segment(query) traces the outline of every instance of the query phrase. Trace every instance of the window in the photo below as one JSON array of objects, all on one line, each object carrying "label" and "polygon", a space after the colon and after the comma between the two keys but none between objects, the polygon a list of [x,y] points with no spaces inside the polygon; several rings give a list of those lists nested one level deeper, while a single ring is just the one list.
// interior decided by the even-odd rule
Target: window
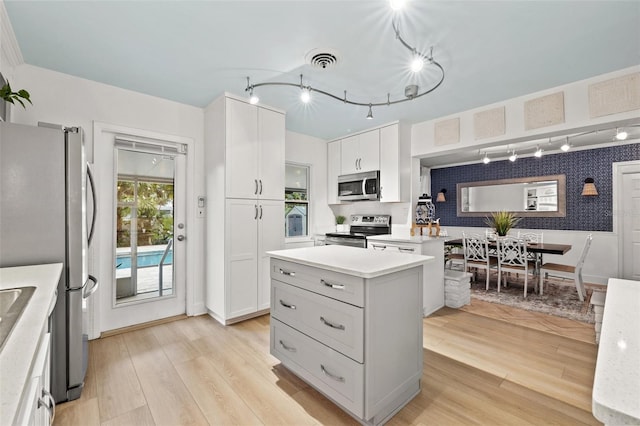
[{"label": "window", "polygon": [[286,164],[285,181],[285,237],[299,237],[308,235],[308,226],[309,222],[308,218],[309,196],[309,166],[290,164]]}]

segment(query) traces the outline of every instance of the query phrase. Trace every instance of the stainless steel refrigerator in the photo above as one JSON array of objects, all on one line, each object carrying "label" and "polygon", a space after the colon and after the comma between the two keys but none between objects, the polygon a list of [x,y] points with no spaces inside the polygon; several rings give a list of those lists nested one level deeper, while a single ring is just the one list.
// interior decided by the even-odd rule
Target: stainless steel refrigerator
[{"label": "stainless steel refrigerator", "polygon": [[88,346],[86,316],[86,301],[98,287],[98,281],[88,273],[87,254],[95,222],[95,199],[91,174],[84,155],[83,129],[41,124],[37,127],[0,122],[0,267],[62,262],[64,266],[58,289],[57,302],[49,323],[52,339],[51,387],[55,402],[77,399],[82,392],[88,359]]}]

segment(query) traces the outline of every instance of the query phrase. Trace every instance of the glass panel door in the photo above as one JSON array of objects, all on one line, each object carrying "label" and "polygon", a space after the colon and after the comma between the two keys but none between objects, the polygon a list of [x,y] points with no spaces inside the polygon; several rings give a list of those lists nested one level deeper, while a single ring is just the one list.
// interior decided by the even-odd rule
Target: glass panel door
[{"label": "glass panel door", "polygon": [[175,295],[173,259],[175,158],[170,155],[140,152],[119,148],[117,152],[116,213],[115,299],[117,304]]}]

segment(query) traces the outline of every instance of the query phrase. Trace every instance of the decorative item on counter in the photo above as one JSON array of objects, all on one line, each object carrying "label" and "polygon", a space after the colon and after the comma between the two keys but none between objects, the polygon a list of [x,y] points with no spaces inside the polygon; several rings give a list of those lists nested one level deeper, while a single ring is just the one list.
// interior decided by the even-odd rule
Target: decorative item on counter
[{"label": "decorative item on counter", "polygon": [[420,228],[420,235],[423,235],[422,228],[426,226],[429,231],[429,236],[433,236],[433,231],[432,226],[434,226],[436,231],[436,236],[439,236],[440,230],[439,218],[435,219],[435,205],[434,205],[431,197],[427,194],[422,194],[419,198],[416,209],[416,217],[415,226]]},{"label": "decorative item on counter", "polygon": [[507,235],[510,229],[516,226],[522,219],[517,217],[513,212],[503,211],[499,211],[497,212],[492,212],[490,217],[485,217],[485,224],[495,230],[498,236],[502,237]]},{"label": "decorative item on counter", "polygon": [[336,231],[339,232],[347,232],[348,230],[348,225],[345,224],[346,218],[345,216],[339,215],[335,217],[336,223]]}]

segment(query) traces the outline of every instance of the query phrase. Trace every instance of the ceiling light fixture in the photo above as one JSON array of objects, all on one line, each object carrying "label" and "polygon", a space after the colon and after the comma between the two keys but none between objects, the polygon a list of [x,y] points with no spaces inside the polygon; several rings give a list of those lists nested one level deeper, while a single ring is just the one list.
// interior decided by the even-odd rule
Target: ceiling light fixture
[{"label": "ceiling light fixture", "polygon": [[492,161],[491,160],[488,156],[486,152],[485,155],[482,161],[483,161],[484,164],[488,164]]},{"label": "ceiling light fixture", "polygon": [[259,97],[253,93],[253,89],[251,90],[250,91],[250,96],[249,100],[250,104],[254,105],[259,103]]},{"label": "ceiling light fixture", "polygon": [[301,91],[300,96],[301,101],[306,104],[310,102],[311,100],[310,87],[301,87]]},{"label": "ceiling light fixture", "polygon": [[[420,71],[425,65],[429,65],[439,71],[440,76],[435,84],[431,87],[421,92],[418,86],[413,85],[407,94],[407,88],[405,88],[405,98],[399,97],[395,99],[391,99],[391,93],[386,93],[386,101],[378,102],[361,102],[349,99],[345,89],[343,97],[332,93],[303,84],[303,74],[300,75],[300,84],[285,82],[267,82],[251,84],[249,77],[247,77],[247,85],[245,89],[250,95],[254,93],[254,89],[263,86],[285,86],[298,87],[304,92],[305,88],[308,94],[313,91],[349,105],[369,107],[369,113],[366,118],[372,118],[372,107],[384,106],[388,106],[416,99],[432,92],[440,86],[444,80],[445,74],[444,68],[433,58],[433,48],[432,46],[428,54],[421,53],[417,49],[406,42],[400,34],[399,27],[394,14],[391,22],[395,37],[406,49],[410,51],[412,56],[411,69],[415,72]],[[398,10],[407,1],[395,0],[391,0],[390,5],[394,10]],[[305,103],[310,101],[310,96],[304,95],[304,99],[301,94],[301,98]]]},{"label": "ceiling light fixture", "polygon": [[625,131],[624,130],[620,131],[620,129],[616,129],[616,133],[615,138],[620,141],[626,140],[628,136],[628,133]]},{"label": "ceiling light fixture", "polygon": [[569,139],[570,138],[566,137],[566,141],[565,142],[560,148],[563,152],[568,152],[571,147],[570,142],[569,144]]},{"label": "ceiling light fixture", "polygon": [[373,117],[371,105],[369,105],[369,109],[368,114],[367,113],[366,119],[373,119]]},{"label": "ceiling light fixture", "polygon": [[517,158],[517,154],[514,149],[512,152],[512,154],[509,158],[509,159],[511,162],[515,162]]},{"label": "ceiling light fixture", "polygon": [[389,0],[390,6],[394,11],[400,10],[403,9],[406,4],[407,0]]},{"label": "ceiling light fixture", "polygon": [[543,151],[538,145],[534,154],[535,157],[540,158],[542,157]]}]

